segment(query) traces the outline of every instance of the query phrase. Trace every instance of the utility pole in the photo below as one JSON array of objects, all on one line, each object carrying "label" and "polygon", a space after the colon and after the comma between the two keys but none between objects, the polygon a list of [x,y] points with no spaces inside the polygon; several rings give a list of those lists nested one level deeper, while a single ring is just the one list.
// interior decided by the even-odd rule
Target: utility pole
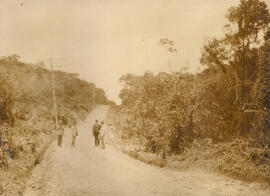
[{"label": "utility pole", "polygon": [[96,95],[95,88],[95,84],[93,82],[93,95],[92,106],[94,109],[95,105],[95,93]]},{"label": "utility pole", "polygon": [[55,83],[54,74],[53,65],[52,58],[50,58],[50,62],[51,74],[52,83],[53,93],[53,104],[54,108],[55,122],[55,129],[58,123],[57,107],[56,101],[55,88]]},{"label": "utility pole", "polygon": [[96,92],[95,87],[96,89],[94,76],[93,74],[93,93],[92,91],[93,95],[93,99],[92,102],[93,100],[92,104],[92,108],[96,107],[95,106],[95,102],[96,102],[95,98],[96,96]]}]

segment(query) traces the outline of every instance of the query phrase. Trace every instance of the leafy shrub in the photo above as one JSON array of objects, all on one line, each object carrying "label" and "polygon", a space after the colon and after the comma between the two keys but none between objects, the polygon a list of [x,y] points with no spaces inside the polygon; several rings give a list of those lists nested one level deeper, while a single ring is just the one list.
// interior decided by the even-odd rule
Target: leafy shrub
[{"label": "leafy shrub", "polygon": [[[195,75],[179,72],[169,74],[165,73],[154,74],[147,72],[141,76],[130,74],[123,75],[119,80],[125,85],[120,94],[122,101],[122,110],[129,116],[128,123],[123,125],[123,135],[139,139],[149,152],[157,153],[164,152],[168,155],[181,152],[192,143],[195,138],[210,138],[214,141],[224,142],[229,141],[237,137],[254,137],[260,145],[264,139],[270,136],[269,128],[270,122],[269,94],[270,84],[269,36],[266,36],[270,20],[270,14],[265,3],[257,0],[242,0],[239,5],[228,10],[227,18],[229,23],[226,27],[225,37],[221,39],[209,39],[202,48],[201,64],[205,67],[204,71]],[[263,39],[261,34],[265,35]]]}]

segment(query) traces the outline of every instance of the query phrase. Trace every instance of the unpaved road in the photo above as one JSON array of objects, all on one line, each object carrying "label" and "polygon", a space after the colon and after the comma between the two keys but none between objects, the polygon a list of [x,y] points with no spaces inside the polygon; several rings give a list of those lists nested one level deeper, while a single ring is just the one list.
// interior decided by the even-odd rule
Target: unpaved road
[{"label": "unpaved road", "polygon": [[76,148],[70,148],[71,140],[69,130],[66,129],[62,148],[58,148],[54,142],[45,155],[44,160],[35,169],[32,177],[25,192],[24,196],[122,196],[197,196],[269,196],[270,192],[262,191],[256,184],[248,184],[218,175],[197,170],[189,170],[182,172],[173,171],[168,169],[163,169],[148,165],[130,158],[126,155],[111,148],[104,150],[96,149],[93,144],[93,139],[91,133],[91,128],[95,119],[104,119],[108,110],[108,106],[98,105],[90,115],[86,123],[79,125],[79,135]]}]

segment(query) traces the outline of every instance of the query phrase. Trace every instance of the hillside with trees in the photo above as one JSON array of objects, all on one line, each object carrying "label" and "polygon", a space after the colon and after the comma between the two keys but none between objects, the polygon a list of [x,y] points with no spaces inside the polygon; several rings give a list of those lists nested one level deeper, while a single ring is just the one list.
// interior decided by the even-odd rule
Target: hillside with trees
[{"label": "hillside with trees", "polygon": [[228,23],[224,27],[224,35],[221,39],[209,38],[202,48],[200,62],[204,69],[201,73],[195,74],[180,72],[154,74],[147,72],[143,75],[125,74],[120,79],[124,86],[120,94],[122,101],[120,114],[126,116],[125,120],[118,122],[121,132],[122,140],[132,141],[143,148],[145,152],[156,154],[165,160],[176,155],[180,156],[179,160],[189,160],[193,163],[202,159],[207,160],[205,165],[209,164],[215,168],[228,174],[254,180],[261,179],[269,181],[270,177],[270,133],[269,129],[270,123],[270,99],[269,95],[270,85],[270,14],[265,2],[257,0],[240,0],[239,5],[229,9],[226,16]]},{"label": "hillside with trees", "polygon": [[[45,68],[43,63],[33,64],[23,63],[18,55],[12,55],[7,57],[1,57],[0,62],[0,163],[0,196],[3,191],[12,195],[22,194],[21,193],[26,181],[35,165],[39,163],[46,148],[53,139],[55,135],[54,131],[55,123],[53,105],[53,100],[51,71]],[[54,71],[56,99],[58,114],[58,119],[62,119],[65,126],[73,124],[75,119],[78,121],[83,120],[93,107],[93,93],[95,87],[95,104],[108,104],[113,103],[108,100],[103,89],[96,88],[94,84],[80,79],[78,75],[61,71]]]}]

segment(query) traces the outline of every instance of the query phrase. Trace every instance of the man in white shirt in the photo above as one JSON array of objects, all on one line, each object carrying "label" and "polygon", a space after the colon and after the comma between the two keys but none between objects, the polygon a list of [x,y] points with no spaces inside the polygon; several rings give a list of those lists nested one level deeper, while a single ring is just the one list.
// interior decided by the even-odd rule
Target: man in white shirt
[{"label": "man in white shirt", "polygon": [[72,143],[72,147],[75,147],[76,138],[78,135],[77,125],[76,121],[75,121],[71,129]]},{"label": "man in white shirt", "polygon": [[100,148],[103,149],[105,149],[105,140],[104,142],[105,138],[105,135],[107,131],[107,126],[104,122],[103,120],[101,123],[101,127],[99,135],[100,144]]}]

